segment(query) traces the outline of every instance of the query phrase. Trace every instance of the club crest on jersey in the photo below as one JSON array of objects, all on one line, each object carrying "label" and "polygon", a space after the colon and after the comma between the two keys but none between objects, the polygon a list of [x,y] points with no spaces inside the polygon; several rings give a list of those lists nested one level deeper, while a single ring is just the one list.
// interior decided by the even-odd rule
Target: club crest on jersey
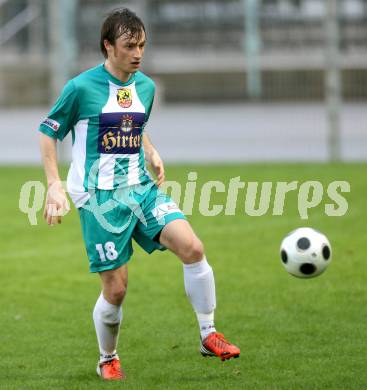
[{"label": "club crest on jersey", "polygon": [[121,125],[120,127],[121,131],[126,132],[124,133],[130,132],[133,128],[133,117],[130,115],[123,115]]},{"label": "club crest on jersey", "polygon": [[117,90],[117,101],[120,107],[125,108],[129,108],[132,104],[132,97],[131,90],[128,88],[121,88]]}]

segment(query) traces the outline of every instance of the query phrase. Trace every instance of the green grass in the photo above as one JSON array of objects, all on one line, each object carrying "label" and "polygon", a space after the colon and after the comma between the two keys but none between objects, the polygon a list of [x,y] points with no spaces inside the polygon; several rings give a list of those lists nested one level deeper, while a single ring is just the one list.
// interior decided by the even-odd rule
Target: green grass
[{"label": "green grass", "polygon": [[[241,176],[242,181],[293,181],[319,180],[326,185],[333,180],[348,180],[352,191],[346,195],[350,208],[344,217],[327,217],[324,212],[325,203],[331,203],[326,194],[321,205],[310,211],[308,220],[301,220],[296,207],[297,194],[289,194],[283,216],[272,216],[270,212],[260,217],[250,217],[244,213],[244,190],[240,191],[235,216],[202,217],[198,211],[197,198],[190,221],[206,246],[207,256],[215,271],[218,307],[216,311],[216,326],[232,341],[238,344],[242,351],[240,359],[225,362],[201,357],[198,352],[198,329],[194,315],[185,297],[181,263],[169,252],[147,255],[137,248],[129,266],[129,290],[125,302],[119,352],[128,378],[126,383],[102,383],[95,374],[97,347],[91,315],[100,287],[98,276],[89,273],[77,212],[73,209],[60,226],[48,228],[38,212],[38,226],[30,226],[26,215],[18,210],[20,186],[27,180],[44,180],[41,168],[17,167],[0,168],[1,189],[0,294],[0,389],[98,389],[104,388],[151,389],[327,389],[354,390],[367,388],[367,303],[366,164],[264,164],[218,166],[171,166],[167,168],[167,178],[185,183],[189,170],[198,171],[198,189],[206,180],[220,180],[227,185],[231,177]],[[333,262],[325,274],[316,279],[302,280],[290,276],[284,271],[278,255],[280,241],[290,230],[303,225],[315,227],[328,235],[333,247]],[[213,195],[213,203],[224,203],[225,195]]]}]

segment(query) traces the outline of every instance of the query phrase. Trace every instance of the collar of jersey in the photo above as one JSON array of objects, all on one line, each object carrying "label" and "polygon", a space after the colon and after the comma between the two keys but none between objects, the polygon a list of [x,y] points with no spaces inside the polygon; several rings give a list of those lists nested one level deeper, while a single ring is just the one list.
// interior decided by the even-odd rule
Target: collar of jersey
[{"label": "collar of jersey", "polygon": [[104,64],[101,64],[101,67],[103,71],[107,74],[110,80],[116,84],[121,86],[125,86],[129,85],[135,81],[135,73],[132,74],[127,82],[123,82],[117,78],[112,75],[105,67]]}]

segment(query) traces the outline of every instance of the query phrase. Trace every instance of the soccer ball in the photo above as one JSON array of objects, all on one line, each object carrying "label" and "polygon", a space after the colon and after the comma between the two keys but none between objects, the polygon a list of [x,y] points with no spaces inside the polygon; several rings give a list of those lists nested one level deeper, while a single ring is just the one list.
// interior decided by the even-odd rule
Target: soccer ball
[{"label": "soccer ball", "polygon": [[314,229],[304,227],[306,228],[299,228],[289,233],[282,241],[280,249],[280,254],[282,262],[287,272],[294,276],[302,278],[311,278],[320,275],[327,268],[331,261],[331,246],[326,236]]}]

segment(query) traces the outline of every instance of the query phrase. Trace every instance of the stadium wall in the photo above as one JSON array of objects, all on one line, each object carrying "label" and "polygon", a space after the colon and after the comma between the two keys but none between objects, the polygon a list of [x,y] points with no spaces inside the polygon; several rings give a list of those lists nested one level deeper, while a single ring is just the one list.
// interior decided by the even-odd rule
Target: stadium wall
[{"label": "stadium wall", "polygon": [[[173,102],[216,101],[221,102],[235,100],[248,100],[246,96],[246,73],[238,71],[188,72],[178,73],[172,72],[164,73],[147,71],[149,74],[158,81],[161,86],[162,94],[161,99],[167,102]],[[49,94],[50,72],[47,66],[20,64],[15,65],[2,65],[0,69],[1,77],[0,102],[1,107],[38,106],[47,105],[49,101]],[[324,71],[320,69],[299,69],[295,70],[266,70],[262,71],[263,88],[261,100],[268,101],[272,100],[281,101],[293,100],[302,101],[316,101],[324,99]],[[343,96],[346,101],[359,101],[367,99],[367,69],[346,69],[342,70],[343,90]]]}]

